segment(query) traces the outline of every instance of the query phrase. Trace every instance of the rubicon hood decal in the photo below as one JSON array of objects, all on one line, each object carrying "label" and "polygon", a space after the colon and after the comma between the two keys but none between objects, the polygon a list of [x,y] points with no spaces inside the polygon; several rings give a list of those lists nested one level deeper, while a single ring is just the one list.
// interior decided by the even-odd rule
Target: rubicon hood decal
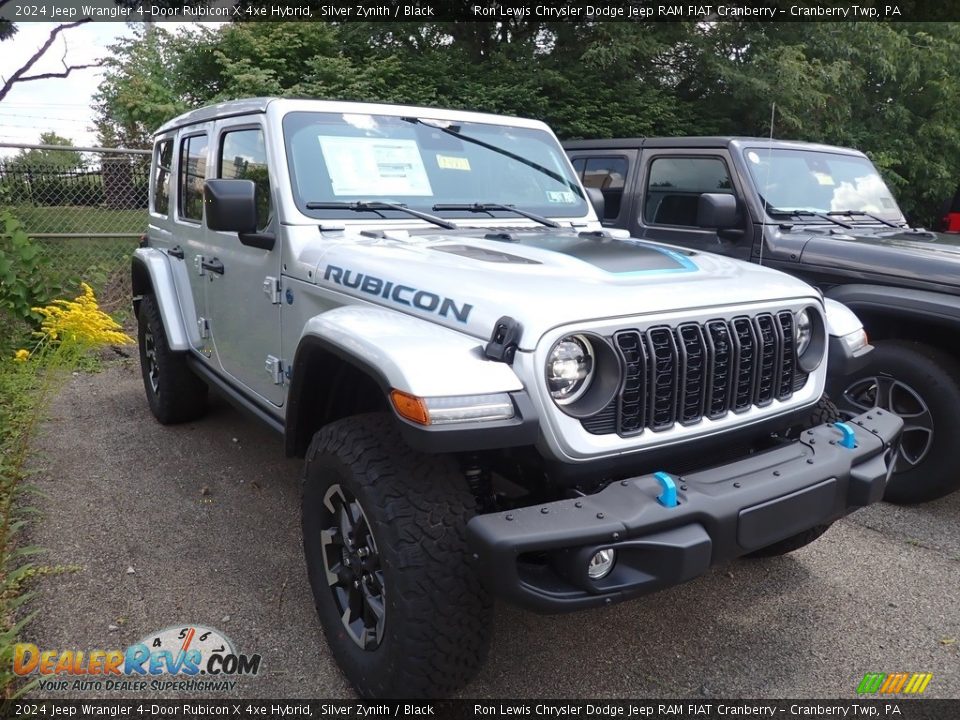
[{"label": "rubicon hood decal", "polygon": [[381,278],[376,276],[333,265],[327,265],[323,275],[325,281],[356,289],[368,294],[390,300],[396,303],[428,312],[434,312],[443,317],[449,317],[461,323],[466,323],[473,306],[468,303],[459,303],[451,299],[432,292]]}]

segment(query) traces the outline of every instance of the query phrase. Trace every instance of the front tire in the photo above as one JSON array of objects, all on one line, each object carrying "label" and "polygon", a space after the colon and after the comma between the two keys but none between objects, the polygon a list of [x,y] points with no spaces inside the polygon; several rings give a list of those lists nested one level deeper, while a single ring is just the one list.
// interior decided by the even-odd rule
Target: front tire
[{"label": "front tire", "polygon": [[960,488],[960,473],[954,459],[955,432],[960,425],[960,366],[954,358],[940,350],[918,342],[893,340],[876,343],[868,368],[849,378],[845,378],[834,396],[843,414],[849,418],[878,406],[899,415],[904,421],[904,428],[894,471],[886,489],[885,500],[896,503],[918,503],[939,498]]},{"label": "front tire", "polygon": [[476,504],[451,457],[418,454],[405,445],[390,415],[374,414],[347,418],[327,425],[315,435],[307,454],[303,479],[302,524],[306,563],[317,612],[332,653],[349,681],[363,698],[434,697],[450,694],[466,683],[482,665],[488,650],[492,603],[472,564],[465,537],[466,523],[475,514]]},{"label": "front tire", "polygon": [[173,424],[194,420],[205,413],[208,390],[207,385],[191,371],[186,362],[186,353],[176,352],[170,349],[157,302],[153,295],[145,295],[140,302],[138,317],[138,342],[141,368],[144,386],[151,412],[161,424]]}]

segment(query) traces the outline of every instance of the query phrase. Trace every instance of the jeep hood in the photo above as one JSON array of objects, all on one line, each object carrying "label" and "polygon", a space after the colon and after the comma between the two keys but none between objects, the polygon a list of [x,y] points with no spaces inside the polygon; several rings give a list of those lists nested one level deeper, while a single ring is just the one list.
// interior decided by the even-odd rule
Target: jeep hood
[{"label": "jeep hood", "polygon": [[780,300],[818,297],[810,286],[783,273],[720,256],[637,239],[623,239],[562,229],[461,230],[410,234],[404,231],[373,237],[342,234],[307,237],[302,228],[291,234],[291,252],[297,259],[290,270],[300,267],[301,279],[387,307],[414,314],[487,340],[497,320],[507,314],[522,324],[522,349],[532,349],[544,332],[557,326],[597,320]]},{"label": "jeep hood", "polygon": [[808,265],[822,265],[855,272],[860,271],[876,275],[887,274],[924,284],[935,284],[960,290],[960,235],[914,230],[872,230],[859,228],[844,233],[812,234],[805,244],[800,261]]}]

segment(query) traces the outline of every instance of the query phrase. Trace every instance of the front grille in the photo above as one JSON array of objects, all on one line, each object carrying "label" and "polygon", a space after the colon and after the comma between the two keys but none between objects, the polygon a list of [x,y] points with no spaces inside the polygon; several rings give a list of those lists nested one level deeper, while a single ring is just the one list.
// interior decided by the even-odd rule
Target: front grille
[{"label": "front grille", "polygon": [[704,418],[719,419],[731,412],[740,413],[752,407],[766,407],[776,400],[786,400],[805,383],[806,375],[798,372],[795,350],[793,314],[788,311],[700,323],[684,323],[675,327],[655,326],[644,331],[627,329],[616,332],[611,339],[623,363],[624,373],[619,393],[611,403],[595,415],[582,421],[583,428],[594,434],[616,433],[625,437],[639,434],[646,430],[657,432],[671,429],[675,424],[692,425]]}]

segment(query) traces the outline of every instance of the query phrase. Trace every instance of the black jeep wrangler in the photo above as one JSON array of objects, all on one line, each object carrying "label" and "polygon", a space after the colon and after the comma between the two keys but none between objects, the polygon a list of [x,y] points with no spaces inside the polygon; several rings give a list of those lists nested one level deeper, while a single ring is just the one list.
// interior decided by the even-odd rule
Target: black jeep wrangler
[{"label": "black jeep wrangler", "polygon": [[587,187],[601,190],[605,202],[597,211],[606,227],[627,230],[629,235],[750,260],[800,276],[857,313],[877,348],[864,368],[854,369],[829,390],[842,411],[851,416],[875,405],[899,413],[905,422],[900,455],[885,497],[893,502],[919,502],[940,497],[960,487],[960,467],[953,461],[960,418],[960,235],[935,233],[909,226],[889,189],[866,155],[853,149],[814,144],[753,138],[693,137],[569,141],[563,145]]}]

